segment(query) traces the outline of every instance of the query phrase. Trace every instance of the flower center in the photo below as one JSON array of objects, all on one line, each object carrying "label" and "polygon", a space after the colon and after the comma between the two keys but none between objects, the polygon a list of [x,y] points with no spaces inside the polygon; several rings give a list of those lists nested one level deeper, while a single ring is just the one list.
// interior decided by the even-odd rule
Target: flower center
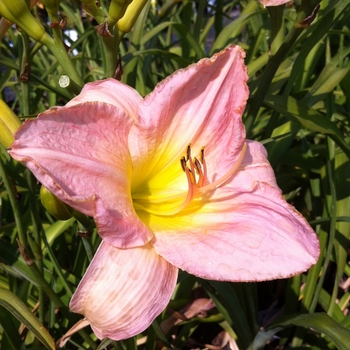
[{"label": "flower center", "polygon": [[199,158],[191,156],[191,145],[188,145],[186,155],[180,159],[181,166],[186,175],[188,188],[187,192],[183,192],[173,195],[133,195],[133,204],[135,209],[144,211],[154,215],[165,216],[172,216],[178,214],[184,209],[195,199],[201,199],[202,195],[217,188],[229,180],[235,173],[241,164],[247,149],[247,145],[245,142],[237,160],[229,170],[227,173],[217,180],[209,183],[207,176],[207,167],[204,152],[204,147],[201,149]]}]

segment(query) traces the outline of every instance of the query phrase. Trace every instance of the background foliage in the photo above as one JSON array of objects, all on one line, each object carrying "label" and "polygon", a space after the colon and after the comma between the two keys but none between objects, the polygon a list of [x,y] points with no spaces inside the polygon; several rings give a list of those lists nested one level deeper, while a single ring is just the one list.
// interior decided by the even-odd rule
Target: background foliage
[{"label": "background foliage", "polygon": [[[260,141],[265,145],[279,185],[286,197],[309,221],[319,236],[322,250],[319,262],[306,273],[289,279],[262,283],[225,283],[206,281],[181,273],[176,291],[168,308],[142,335],[120,342],[105,340],[100,343],[89,328],[82,329],[66,342],[65,349],[238,349],[350,349],[350,275],[349,254],[350,218],[350,124],[350,4],[348,0],[304,0],[265,9],[257,1],[155,0],[148,2],[138,17],[133,30],[123,37],[105,38],[97,34],[95,28],[102,20],[85,14],[79,1],[62,0],[56,20],[66,19],[67,23],[64,29],[49,27],[52,20],[40,3],[31,10],[57,42],[62,37],[69,48],[68,63],[64,64],[46,46],[34,41],[23,31],[12,25],[2,39],[0,57],[0,96],[23,119],[32,117],[52,106],[63,105],[80,91],[79,84],[108,77],[113,74],[118,42],[123,70],[122,81],[136,88],[143,96],[151,91],[158,82],[175,71],[212,54],[232,43],[240,44],[246,51],[251,95],[244,116],[248,138]],[[62,221],[54,219],[41,205],[39,193],[40,187],[30,172],[10,158],[3,146],[0,153],[0,348],[5,350],[34,349],[55,349],[55,343],[81,318],[68,310],[68,302],[99,242],[99,237],[92,231],[85,235],[76,219]],[[65,73],[71,78],[68,87],[62,88],[58,82]],[[102,0],[100,11],[105,17],[109,7],[109,1]],[[18,241],[26,243],[27,255],[20,253]],[[70,74],[70,65],[75,68],[81,81]]]}]

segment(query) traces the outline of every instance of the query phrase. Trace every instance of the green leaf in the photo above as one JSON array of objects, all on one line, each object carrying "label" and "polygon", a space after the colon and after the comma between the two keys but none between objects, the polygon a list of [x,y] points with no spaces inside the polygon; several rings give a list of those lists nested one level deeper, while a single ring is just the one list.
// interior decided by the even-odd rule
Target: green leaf
[{"label": "green leaf", "polygon": [[313,106],[318,102],[324,99],[330,93],[331,93],[347,74],[349,72],[349,68],[339,68],[329,64],[324,67],[322,71],[319,75],[316,81],[302,100],[306,104],[309,106]]},{"label": "green leaf", "polygon": [[350,147],[344,139],[340,131],[333,122],[317,111],[309,107],[304,103],[290,96],[274,96],[270,95],[265,98],[264,103],[276,111],[293,121],[300,123],[303,127],[312,131],[327,134],[337,143],[340,148],[350,157]]},{"label": "green leaf", "polygon": [[15,319],[12,317],[11,313],[4,308],[0,308],[0,324],[3,329],[3,334],[2,338],[0,342],[0,349],[16,350],[21,349],[22,340],[18,331],[18,324],[15,323]]},{"label": "green leaf", "polygon": [[[227,322],[234,330],[237,335],[240,342],[245,349],[250,344],[253,338],[253,334],[248,322],[247,315],[244,311],[240,300],[237,294],[230,284],[221,282],[213,281],[205,282],[207,281],[201,281],[201,283],[206,290],[211,299],[213,300],[216,305],[217,309],[220,311]],[[212,291],[209,285],[211,285],[218,293],[219,297],[214,293]]]},{"label": "green leaf", "polygon": [[41,323],[32,313],[24,303],[12,292],[2,288],[0,288],[0,305],[4,307],[8,310],[22,323],[40,340],[47,349],[55,350],[55,343],[53,339],[48,332]]},{"label": "green leaf", "polygon": [[224,47],[231,43],[236,36],[241,35],[243,28],[252,17],[257,16],[264,12],[264,10],[259,10],[259,6],[258,2],[254,1],[250,1],[241,13],[240,16],[225,27],[223,29],[218,36],[214,42],[210,50],[210,55],[220,50]]},{"label": "green leaf", "polygon": [[315,313],[311,314],[293,315],[284,316],[275,321],[273,325],[264,330],[260,331],[255,338],[250,350],[255,350],[262,349],[268,339],[273,335],[281,330],[291,326],[309,327],[328,336],[332,340],[339,350],[348,350],[350,342],[350,331],[334,321],[331,317],[324,313]]}]

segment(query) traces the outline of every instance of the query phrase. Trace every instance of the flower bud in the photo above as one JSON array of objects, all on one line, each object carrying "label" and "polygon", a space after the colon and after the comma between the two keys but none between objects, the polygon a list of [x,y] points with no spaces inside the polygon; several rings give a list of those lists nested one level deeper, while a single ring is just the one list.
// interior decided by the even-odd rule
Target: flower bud
[{"label": "flower bud", "polygon": [[44,28],[41,24],[31,13],[29,9],[26,4],[25,0],[0,0],[0,15],[6,18],[6,19],[15,23],[25,32],[31,37],[35,40],[40,42],[45,45],[49,41],[51,40],[50,36],[46,32]]},{"label": "flower bud", "polygon": [[67,220],[71,218],[72,217],[73,209],[64,203],[48,190],[43,186],[41,186],[40,192],[40,196],[42,204],[49,213],[57,219],[62,220]]},{"label": "flower bud", "polygon": [[4,101],[0,99],[0,131],[1,129],[0,136],[0,142],[5,148],[9,148],[12,143],[13,143],[14,139],[14,132],[21,126],[21,122],[15,114],[8,106]]},{"label": "flower bud", "polygon": [[130,32],[142,10],[146,4],[148,0],[133,0],[129,5],[126,10],[124,16],[117,22],[117,26],[120,31],[124,33],[126,33]]},{"label": "flower bud", "polygon": [[112,0],[109,7],[107,21],[108,25],[112,27],[113,26],[117,23],[117,21],[121,19],[125,13],[126,10],[128,5],[129,5],[132,0]]}]

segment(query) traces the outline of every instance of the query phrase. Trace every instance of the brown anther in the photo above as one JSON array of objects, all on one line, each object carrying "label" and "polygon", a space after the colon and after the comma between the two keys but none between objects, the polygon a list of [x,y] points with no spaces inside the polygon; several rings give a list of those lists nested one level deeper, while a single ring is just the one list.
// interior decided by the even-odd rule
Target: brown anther
[{"label": "brown anther", "polygon": [[198,175],[202,172],[202,169],[200,161],[195,157],[194,159],[194,163],[196,171]]},{"label": "brown anther", "polygon": [[191,145],[190,143],[187,147],[187,153],[186,151],[187,156],[186,161],[188,161],[191,157]]},{"label": "brown anther", "polygon": [[184,172],[186,171],[186,161],[185,157],[183,157],[180,159],[181,165],[181,166]]},{"label": "brown anther", "polygon": [[204,145],[201,149],[200,154],[200,161],[203,165],[204,161]]}]

